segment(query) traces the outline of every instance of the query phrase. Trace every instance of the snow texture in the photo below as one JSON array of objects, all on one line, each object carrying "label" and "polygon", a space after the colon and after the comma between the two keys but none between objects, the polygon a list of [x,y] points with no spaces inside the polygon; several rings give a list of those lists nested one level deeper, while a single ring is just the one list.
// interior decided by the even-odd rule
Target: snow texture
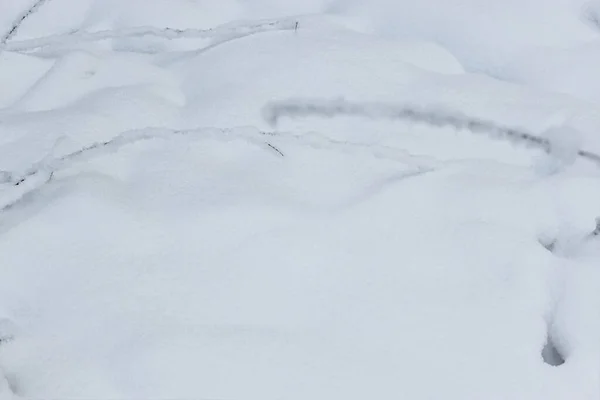
[{"label": "snow texture", "polygon": [[13,0],[0,4],[0,399],[326,399],[597,400],[600,395],[600,154],[598,92],[600,2],[580,0],[509,0],[495,5],[485,1],[331,0]]}]

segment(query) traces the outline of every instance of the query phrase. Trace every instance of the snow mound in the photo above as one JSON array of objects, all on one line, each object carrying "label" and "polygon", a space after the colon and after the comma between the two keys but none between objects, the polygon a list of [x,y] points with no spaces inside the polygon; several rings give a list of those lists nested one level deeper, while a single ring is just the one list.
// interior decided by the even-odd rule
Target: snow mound
[{"label": "snow mound", "polygon": [[530,48],[518,54],[505,65],[499,68],[499,73],[502,77],[521,83],[526,82],[532,86],[551,91],[568,94],[572,96],[577,97],[596,103],[600,103],[600,86],[595,78],[600,61],[600,47],[594,42],[588,44],[570,47],[566,49],[544,48]]},{"label": "snow mound", "polygon": [[[430,71],[454,74],[462,71],[459,64],[444,51],[433,45],[418,43],[397,45],[393,42],[375,41],[364,35],[334,28],[304,27],[303,23],[297,32],[277,32],[241,39],[207,51],[188,54],[172,67],[181,74],[186,82],[184,89],[192,118],[209,121],[209,125],[230,125],[238,121],[242,124],[257,124],[260,117],[259,108],[252,108],[247,104],[263,104],[277,97],[312,95],[317,92],[321,96],[344,96],[352,98],[394,98],[406,83],[427,77]],[[244,105],[242,110],[235,105]],[[248,75],[255,78],[248,81]]]},{"label": "snow mound", "polygon": [[183,100],[177,79],[166,71],[141,60],[134,55],[121,55],[108,58],[86,52],[70,52],[56,61],[47,74],[36,83],[17,105],[20,109],[28,111],[40,111],[60,108],[73,103],[85,96],[91,95],[98,91],[109,88],[121,88],[129,86],[140,87],[146,86],[160,96],[164,96],[166,100],[181,104]]}]

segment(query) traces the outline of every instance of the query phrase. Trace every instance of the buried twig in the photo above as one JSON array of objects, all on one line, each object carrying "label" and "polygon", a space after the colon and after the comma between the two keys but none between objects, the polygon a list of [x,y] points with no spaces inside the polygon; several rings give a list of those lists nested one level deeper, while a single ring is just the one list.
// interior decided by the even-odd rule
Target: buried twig
[{"label": "buried twig", "polygon": [[158,28],[150,26],[144,26],[113,30],[105,30],[93,32],[84,31],[54,35],[33,39],[18,41],[13,41],[9,43],[0,43],[7,51],[31,51],[50,46],[61,46],[93,42],[112,39],[118,39],[151,36],[168,40],[183,39],[204,39],[217,41],[222,40],[226,41],[259,33],[274,31],[287,31],[295,29],[296,19],[279,19],[277,20],[268,20],[241,22],[236,24],[230,23],[213,28],[205,29],[188,29]]},{"label": "buried twig", "polygon": [[[37,11],[47,0],[35,0],[35,2],[25,11],[18,16],[12,24],[8,31],[0,38],[0,45],[6,44],[8,40],[10,40],[17,32],[22,23],[31,15]],[[0,47],[0,52],[2,49]]]},{"label": "buried twig", "polygon": [[[263,115],[265,119],[271,126],[275,126],[283,117],[294,118],[308,117],[315,116],[329,118],[344,116],[355,116],[372,119],[397,120],[404,120],[426,124],[437,127],[450,127],[456,129],[462,129],[477,134],[485,134],[495,139],[504,139],[513,143],[535,148],[551,154],[557,146],[551,139],[538,136],[521,129],[502,125],[492,121],[472,117],[453,110],[436,107],[424,107],[412,104],[398,104],[363,102],[353,102],[340,99],[332,100],[303,98],[278,101],[267,104],[263,110]],[[577,149],[574,155],[592,162],[600,168],[600,155],[586,150]],[[540,244],[553,253],[557,247],[557,239],[546,241],[540,239]],[[600,236],[600,216],[596,221],[596,228],[582,239],[587,240]]]},{"label": "buried twig", "polygon": [[375,158],[399,162],[407,165],[416,167],[418,173],[437,169],[440,163],[427,157],[414,156],[402,150],[379,145],[338,141],[316,133],[304,134],[284,133],[273,131],[264,131],[253,128],[242,127],[225,129],[215,128],[201,128],[181,130],[162,128],[149,128],[122,132],[109,140],[91,144],[69,154],[56,158],[48,156],[22,171],[0,171],[0,184],[4,184],[9,187],[0,193],[0,211],[5,210],[11,207],[29,193],[40,188],[52,179],[54,172],[67,167],[74,163],[116,151],[125,146],[142,141],[161,138],[166,139],[179,135],[200,136],[220,140],[242,140],[268,150],[280,157],[285,157],[284,153],[269,141],[278,139],[286,142],[321,150],[334,150],[352,154],[359,152],[366,153]]},{"label": "buried twig", "polygon": [[256,145],[265,145],[280,157],[284,157],[284,153],[275,146],[261,139],[262,133],[257,131],[254,137],[248,137],[246,128],[239,131],[228,129],[204,128],[185,130],[179,130],[156,128],[148,128],[123,132],[110,140],[94,143],[66,155],[56,158],[48,156],[21,172],[0,171],[0,182],[11,186],[5,190],[0,192],[0,212],[10,208],[28,194],[42,187],[52,179],[56,171],[67,167],[75,162],[116,151],[125,146],[146,140],[171,137],[175,135],[200,135],[222,139],[242,139]]},{"label": "buried twig", "polygon": [[250,142],[256,144],[265,144],[280,156],[284,156],[283,152],[273,145],[267,142],[255,143],[258,141],[253,138],[246,138],[241,135],[232,135],[236,132],[224,129],[208,128],[204,128],[185,130],[179,130],[156,128],[141,129],[123,132],[109,140],[91,144],[80,149],[55,159],[47,156],[41,161],[34,164],[20,173],[8,171],[0,171],[0,174],[3,178],[0,183],[9,183],[15,186],[19,186],[26,182],[27,179],[43,170],[48,170],[51,175],[58,169],[61,169],[72,162],[75,162],[85,157],[90,158],[94,156],[116,151],[122,147],[142,141],[161,138],[165,139],[171,136],[189,134],[194,135],[216,136],[217,132],[223,134],[222,138],[227,138],[227,136],[237,136]]},{"label": "buried twig", "polygon": [[[263,115],[265,119],[271,126],[275,126],[283,117],[298,118],[315,116],[326,118],[333,118],[343,116],[350,116],[367,118],[377,120],[403,120],[430,125],[436,127],[448,127],[459,130],[463,129],[474,134],[484,134],[494,139],[501,139],[527,147],[535,148],[547,152],[552,152],[554,145],[548,138],[538,136],[523,129],[502,125],[490,120],[479,119],[448,108],[432,107],[424,107],[413,104],[402,104],[367,102],[355,102],[338,99],[331,100],[325,99],[297,98],[273,102],[266,105],[263,110]],[[600,168],[600,155],[586,150],[578,149],[576,153],[578,157],[588,160]]]}]

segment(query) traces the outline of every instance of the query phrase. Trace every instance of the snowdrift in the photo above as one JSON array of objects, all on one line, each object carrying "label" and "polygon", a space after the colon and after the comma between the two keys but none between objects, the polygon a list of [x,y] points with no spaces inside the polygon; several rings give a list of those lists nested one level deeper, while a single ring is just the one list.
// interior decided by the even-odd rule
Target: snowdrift
[{"label": "snowdrift", "polygon": [[[340,1],[167,1],[102,1],[48,0],[18,26],[0,52],[0,398],[129,398],[315,399],[391,397],[417,399],[596,399],[600,389],[600,246],[592,232],[600,201],[598,165],[575,156],[578,151],[600,152],[597,130],[600,123],[591,77],[597,62],[593,54],[594,27],[580,18],[583,4],[531,1],[492,6],[473,0],[451,5],[440,2]],[[516,147],[466,123],[440,124],[443,116],[461,121],[484,121],[531,135],[540,146]],[[431,118],[381,118],[381,113],[332,113],[326,105],[380,104],[388,111],[407,105],[431,113]],[[302,115],[284,114],[274,126],[265,116],[269,106],[309,98]],[[0,25],[7,33],[31,3],[19,0],[0,5]],[[570,60],[570,54],[581,55],[581,64]]]}]

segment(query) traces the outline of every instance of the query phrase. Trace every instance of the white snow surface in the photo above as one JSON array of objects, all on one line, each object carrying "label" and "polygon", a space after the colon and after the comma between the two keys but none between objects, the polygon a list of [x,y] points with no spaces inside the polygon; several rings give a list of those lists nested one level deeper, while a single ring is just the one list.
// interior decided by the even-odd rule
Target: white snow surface
[{"label": "white snow surface", "polygon": [[[600,398],[600,237],[593,234],[600,204],[600,90],[600,3],[573,0],[484,1],[404,0],[46,0],[28,15],[33,0],[0,1],[0,97],[0,399],[221,399],[225,400],[324,399],[590,400]],[[503,140],[502,130],[513,130],[512,142]],[[271,114],[280,105],[288,105],[287,113]],[[537,140],[518,139],[522,131]],[[406,109],[421,111],[419,121]]]}]

